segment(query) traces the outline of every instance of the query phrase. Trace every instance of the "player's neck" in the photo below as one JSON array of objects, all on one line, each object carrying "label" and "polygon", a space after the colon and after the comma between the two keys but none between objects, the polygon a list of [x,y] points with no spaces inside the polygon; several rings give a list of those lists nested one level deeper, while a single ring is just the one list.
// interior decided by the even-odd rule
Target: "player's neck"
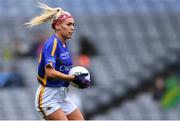
[{"label": "player's neck", "polygon": [[59,38],[63,45],[65,45],[65,40],[60,34],[56,33],[54,34]]}]

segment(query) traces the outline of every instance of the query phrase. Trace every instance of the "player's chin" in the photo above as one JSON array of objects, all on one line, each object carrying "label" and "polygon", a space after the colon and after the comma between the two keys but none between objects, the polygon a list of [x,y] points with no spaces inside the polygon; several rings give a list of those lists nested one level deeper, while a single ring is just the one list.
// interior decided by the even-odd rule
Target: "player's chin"
[{"label": "player's chin", "polygon": [[67,39],[71,39],[72,37],[72,35],[67,36]]}]

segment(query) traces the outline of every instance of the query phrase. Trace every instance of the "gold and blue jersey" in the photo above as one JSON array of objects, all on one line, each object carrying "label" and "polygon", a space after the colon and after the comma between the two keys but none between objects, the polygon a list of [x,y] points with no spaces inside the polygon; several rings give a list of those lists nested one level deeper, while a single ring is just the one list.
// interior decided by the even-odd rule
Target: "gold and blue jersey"
[{"label": "gold and blue jersey", "polygon": [[62,72],[60,73],[68,74],[70,70],[72,67],[72,59],[68,49],[66,45],[66,47],[63,46],[63,44],[59,38],[54,34],[45,42],[40,55],[39,60],[38,73],[38,77],[37,77],[40,84],[44,86],[51,87],[63,87],[61,86],[67,87],[69,86],[69,82],[58,79],[47,78],[45,75],[45,70],[46,66],[50,65],[53,68],[57,71]]}]

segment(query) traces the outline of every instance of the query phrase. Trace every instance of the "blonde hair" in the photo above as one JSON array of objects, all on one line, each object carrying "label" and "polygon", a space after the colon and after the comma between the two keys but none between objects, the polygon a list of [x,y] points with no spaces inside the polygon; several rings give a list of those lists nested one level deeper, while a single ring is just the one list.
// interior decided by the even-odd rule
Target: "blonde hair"
[{"label": "blonde hair", "polygon": [[35,26],[46,23],[47,22],[51,20],[51,22],[54,20],[59,19],[57,18],[65,13],[67,12],[60,8],[52,8],[47,5],[43,3],[38,2],[38,6],[37,7],[41,8],[43,10],[41,15],[40,16],[36,16],[36,17],[31,19],[29,22],[25,23],[26,26],[30,28],[34,26]]}]

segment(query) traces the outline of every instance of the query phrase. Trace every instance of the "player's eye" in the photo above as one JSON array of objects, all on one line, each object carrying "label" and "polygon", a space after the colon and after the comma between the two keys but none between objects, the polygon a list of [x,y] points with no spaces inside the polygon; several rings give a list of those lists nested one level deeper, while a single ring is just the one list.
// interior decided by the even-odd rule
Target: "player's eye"
[{"label": "player's eye", "polygon": [[74,23],[68,23],[67,26],[69,26],[73,25],[74,27]]},{"label": "player's eye", "polygon": [[70,26],[73,24],[71,23],[66,24],[69,26]]}]

